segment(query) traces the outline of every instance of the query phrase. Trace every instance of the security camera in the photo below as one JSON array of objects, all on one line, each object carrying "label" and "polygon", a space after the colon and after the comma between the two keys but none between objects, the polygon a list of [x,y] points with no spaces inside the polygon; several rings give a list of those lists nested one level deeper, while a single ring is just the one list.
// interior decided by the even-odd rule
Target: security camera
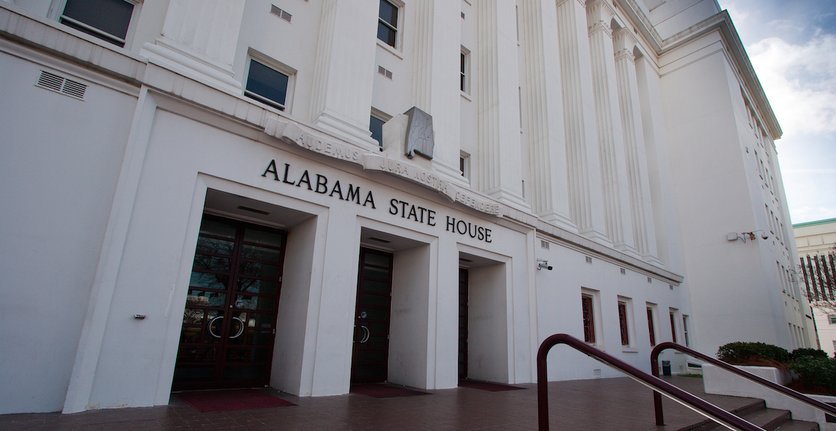
[{"label": "security camera", "polygon": [[539,260],[537,264],[537,270],[540,270],[545,269],[550,271],[554,268],[550,264],[549,266],[548,261],[543,260]]},{"label": "security camera", "polygon": [[767,240],[769,238],[769,234],[765,232],[763,232],[761,233],[761,237],[763,240]]},{"label": "security camera", "polygon": [[549,265],[545,268],[550,271],[553,269],[553,266]]}]

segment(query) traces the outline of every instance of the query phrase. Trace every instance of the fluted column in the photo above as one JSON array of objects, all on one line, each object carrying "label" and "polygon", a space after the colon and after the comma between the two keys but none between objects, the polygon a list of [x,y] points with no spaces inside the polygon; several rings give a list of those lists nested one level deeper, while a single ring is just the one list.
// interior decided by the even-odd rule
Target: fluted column
[{"label": "fluted column", "polygon": [[617,249],[631,253],[635,252],[630,206],[628,195],[627,184],[624,180],[627,176],[624,145],[624,133],[618,103],[618,92],[616,84],[613,42],[611,23],[614,14],[608,3],[602,0],[592,0],[587,3],[587,12],[596,114],[600,147],[600,159],[605,209],[606,233]]},{"label": "fluted column", "polygon": [[370,137],[369,122],[375,66],[376,33],[378,14],[378,2],[367,1],[353,2],[334,0],[323,0],[314,68],[314,75],[311,108],[311,123],[317,127],[357,145],[373,151],[379,144]]},{"label": "fluted column", "polygon": [[625,138],[630,197],[635,237],[638,250],[644,259],[658,262],[658,256],[646,154],[640,103],[633,50],[636,41],[628,29],[620,29],[615,32],[615,62],[621,114],[625,132]]},{"label": "fluted column", "polygon": [[460,53],[460,45],[450,42],[461,40],[461,4],[447,0],[414,0],[409,3],[413,18],[410,35],[413,39],[413,105],[430,114],[433,118],[435,143],[433,163],[433,168],[446,174],[452,179],[461,180],[459,165],[461,130],[461,117],[458,75],[449,71],[459,69]]},{"label": "fluted column", "polygon": [[530,200],[533,210],[543,219],[561,226],[572,229],[576,229],[570,214],[565,137],[563,133],[564,125],[560,68],[559,58],[555,54],[558,50],[555,4],[553,0],[532,0],[519,3],[521,62],[521,97],[523,120],[523,143],[529,150],[530,188]]},{"label": "fluted column", "polygon": [[584,0],[557,0],[557,8],[559,49],[563,90],[565,131],[567,144],[567,154],[571,213],[580,233],[590,238],[606,243],[604,210],[597,130],[595,123],[594,96],[592,83],[588,78],[592,73]]},{"label": "fluted column", "polygon": [[144,45],[140,53],[154,63],[160,64],[187,76],[229,92],[241,94],[241,82],[234,78],[232,67],[243,17],[245,0],[170,0],[166,14],[161,35],[155,41]]},{"label": "fluted column", "polygon": [[501,201],[519,208],[528,208],[522,197],[522,166],[518,95],[519,78],[515,20],[516,12],[514,3],[504,0],[481,0],[473,4],[477,14],[478,46],[475,59],[478,76],[476,98],[478,113],[477,128],[478,150],[478,187],[485,193]]}]

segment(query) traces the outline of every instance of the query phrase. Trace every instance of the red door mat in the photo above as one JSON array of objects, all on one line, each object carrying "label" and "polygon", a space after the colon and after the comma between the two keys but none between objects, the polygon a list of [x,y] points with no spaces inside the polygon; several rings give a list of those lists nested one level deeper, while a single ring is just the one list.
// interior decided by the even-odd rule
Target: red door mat
[{"label": "red door mat", "polygon": [[173,395],[178,399],[184,401],[196,409],[202,412],[241,410],[279,407],[288,406],[295,406],[295,404],[267,393],[263,390],[249,389],[244,389],[240,390],[200,391],[178,393]]},{"label": "red door mat", "polygon": [[350,393],[355,394],[359,394],[377,398],[403,397],[407,396],[424,395],[429,395],[429,393],[407,388],[406,387],[379,383],[374,383],[372,384],[355,384],[350,386]]},{"label": "red door mat", "polygon": [[525,389],[526,388],[497,383],[472,380],[462,380],[458,383],[460,387],[465,387],[487,391],[496,392]]}]

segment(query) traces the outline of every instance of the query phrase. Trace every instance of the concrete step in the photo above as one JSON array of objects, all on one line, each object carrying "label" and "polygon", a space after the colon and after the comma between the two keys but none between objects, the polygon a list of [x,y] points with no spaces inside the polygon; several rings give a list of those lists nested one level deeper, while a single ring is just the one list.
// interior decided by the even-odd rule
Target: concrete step
[{"label": "concrete step", "polygon": [[[762,400],[757,400],[752,402],[731,411],[732,413],[745,419],[750,422],[763,428],[768,431],[818,431],[819,427],[816,423],[803,421],[795,421],[791,419],[791,412],[786,410],[770,409],[766,408],[765,404]],[[678,431],[698,431],[721,430],[726,429],[709,420],[705,420],[687,427],[682,428]]]},{"label": "concrete step", "polygon": [[[732,413],[738,416],[745,417],[745,415],[754,413],[767,409],[764,400],[752,400],[752,401],[737,408],[729,410]],[[704,420],[699,422],[685,427],[680,428],[676,431],[707,431],[717,429],[717,424],[713,421],[709,419]]]}]

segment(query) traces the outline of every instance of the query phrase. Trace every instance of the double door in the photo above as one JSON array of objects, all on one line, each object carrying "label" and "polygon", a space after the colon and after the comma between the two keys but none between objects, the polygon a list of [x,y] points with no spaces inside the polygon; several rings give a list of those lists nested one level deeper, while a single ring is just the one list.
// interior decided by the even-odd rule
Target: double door
[{"label": "double door", "polygon": [[173,390],[266,386],[269,381],[281,284],[281,277],[286,235],[283,231],[207,215],[202,221],[191,274],[173,383]]}]

